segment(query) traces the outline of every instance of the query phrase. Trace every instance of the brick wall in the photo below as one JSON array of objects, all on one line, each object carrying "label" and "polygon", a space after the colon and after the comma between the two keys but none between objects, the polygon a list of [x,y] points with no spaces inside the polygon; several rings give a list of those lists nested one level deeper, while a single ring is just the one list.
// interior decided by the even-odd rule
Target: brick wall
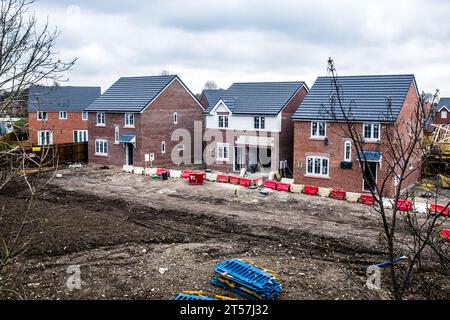
[{"label": "brick wall", "polygon": [[[193,162],[194,146],[194,121],[203,121],[203,110],[178,81],[174,81],[142,114],[135,114],[135,129],[124,129],[124,114],[106,114],[106,127],[95,127],[96,113],[89,113],[89,125],[91,129],[89,143],[89,154],[90,162],[95,164],[122,167],[125,162],[125,149],[123,144],[114,145],[114,128],[117,124],[120,128],[120,134],[135,133],[137,137],[136,146],[134,150],[134,165],[138,167],[145,167],[145,154],[155,153],[155,160],[152,166],[167,166],[174,167],[171,156],[173,150],[180,142],[171,140],[172,133],[177,129],[185,129],[191,134],[191,141],[185,142],[185,151],[189,156],[190,161]],[[95,156],[95,139],[107,139],[109,147],[108,157]],[[166,141],[166,153],[161,153],[161,142]],[[174,112],[178,112],[178,124],[174,124],[174,120],[173,116]],[[201,140],[197,141],[201,144]]]},{"label": "brick wall", "polygon": [[[350,139],[346,137],[340,123],[327,123],[327,129],[328,145],[325,145],[324,140],[317,140],[311,139],[311,122],[296,122],[294,132],[294,176],[296,184],[303,184],[331,188],[340,188],[350,192],[355,192],[359,193],[363,192],[363,177],[361,167],[358,161],[355,147],[352,143],[352,155],[353,169],[349,170],[341,169],[341,162],[344,161],[344,143]],[[321,156],[329,158],[329,178],[306,177],[306,173],[307,165],[306,158],[309,156]],[[389,154],[386,143],[387,135],[392,133],[393,128],[392,125],[382,125],[381,133],[382,144],[372,143],[366,143],[363,150],[381,151],[385,155]],[[412,86],[405,101],[404,106],[400,115],[398,126],[407,118],[417,104],[417,97],[414,86]],[[404,184],[405,187],[412,185],[420,178],[420,169],[410,171],[411,175]],[[382,164],[378,169],[378,182],[383,181],[387,175],[387,166]],[[394,176],[388,178],[387,195],[393,196],[394,192]],[[363,123],[356,123],[355,127],[359,132],[363,132]],[[419,168],[420,158],[415,158],[415,169]],[[406,134],[406,126],[403,126],[399,129]]]},{"label": "brick wall", "polygon": [[38,130],[52,130],[53,134],[53,143],[55,144],[74,143],[74,130],[88,130],[88,121],[82,121],[82,112],[68,112],[68,120],[59,120],[59,112],[47,112],[48,121],[37,121],[37,112],[29,112],[29,141],[34,145],[38,145]]}]

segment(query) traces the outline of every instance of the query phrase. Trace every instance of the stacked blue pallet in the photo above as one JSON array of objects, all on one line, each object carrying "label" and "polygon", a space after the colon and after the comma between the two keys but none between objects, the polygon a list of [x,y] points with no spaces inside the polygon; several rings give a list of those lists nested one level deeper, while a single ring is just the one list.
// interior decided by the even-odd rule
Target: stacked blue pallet
[{"label": "stacked blue pallet", "polygon": [[271,300],[276,298],[281,294],[282,288],[277,276],[268,270],[262,270],[248,264],[241,260],[235,259],[226,261],[216,266],[215,271],[218,275],[212,279],[211,283],[215,285],[231,291],[247,299],[256,299]]}]

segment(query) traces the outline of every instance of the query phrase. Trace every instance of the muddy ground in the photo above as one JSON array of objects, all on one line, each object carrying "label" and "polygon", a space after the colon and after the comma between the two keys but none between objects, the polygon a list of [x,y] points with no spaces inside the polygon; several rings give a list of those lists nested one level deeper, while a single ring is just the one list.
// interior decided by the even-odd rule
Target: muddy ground
[{"label": "muddy ground", "polygon": [[[73,170],[62,170],[63,178],[53,180],[34,204],[36,215],[39,219],[38,230],[26,253],[10,266],[2,282],[4,287],[11,288],[17,293],[8,293],[9,299],[19,296],[34,299],[169,299],[182,290],[203,290],[207,293],[233,295],[209,285],[215,265],[227,259],[242,258],[275,271],[281,276],[283,287],[282,299],[391,299],[384,281],[384,289],[374,292],[365,287],[367,266],[387,259],[381,240],[381,224],[376,212],[366,206],[328,199],[276,192],[268,196],[236,186],[208,182],[205,186],[188,186],[185,180],[161,181],[93,167]],[[409,298],[422,299],[430,296],[450,299],[450,282],[446,276],[433,269],[425,275],[434,281],[432,288],[417,288]],[[0,199],[6,212],[23,212],[23,199],[27,194],[26,188],[14,186],[4,189],[0,194]],[[81,272],[81,289],[69,290],[66,285],[69,275],[66,271],[70,265],[79,265]],[[401,236],[407,237],[405,231],[400,231]]]}]

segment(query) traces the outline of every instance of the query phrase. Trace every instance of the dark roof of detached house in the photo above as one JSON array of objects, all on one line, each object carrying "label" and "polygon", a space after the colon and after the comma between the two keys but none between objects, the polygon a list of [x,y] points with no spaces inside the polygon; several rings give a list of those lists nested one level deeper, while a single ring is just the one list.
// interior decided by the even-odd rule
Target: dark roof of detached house
[{"label": "dark roof of detached house", "polygon": [[440,112],[445,106],[449,111],[450,109],[450,98],[441,98],[438,105],[436,109],[437,112]]},{"label": "dark roof of detached house", "polygon": [[[388,119],[391,121],[398,118],[412,83],[414,84],[417,91],[417,86],[414,75],[376,75],[372,76],[344,76],[336,77],[342,89],[340,94],[343,98],[343,106],[352,121],[378,121],[383,122]],[[333,120],[345,120],[337,102],[337,93],[332,81],[332,77],[319,77],[294,115],[293,119],[299,121],[324,120],[328,121]],[[388,107],[389,97],[392,102],[390,111]]]},{"label": "dark roof of detached house", "polygon": [[168,86],[173,80],[179,78],[175,75],[169,75],[165,76],[153,76],[131,77],[122,77],[116,82],[87,108],[88,111],[119,112],[117,113],[135,112],[137,113],[142,111]]},{"label": "dark roof of detached house", "polygon": [[29,88],[28,107],[29,112],[43,111],[50,112],[68,111],[69,112],[83,112],[101,93],[101,87],[87,87],[65,86],[33,86]]},{"label": "dark roof of detached house", "polygon": [[305,82],[300,81],[298,82],[282,82],[260,83],[236,83],[226,90],[204,90],[203,95],[208,99],[208,106],[204,112],[210,113],[220,100],[224,101],[231,112],[235,114],[268,115],[278,115],[298,91],[304,86],[308,89]]}]

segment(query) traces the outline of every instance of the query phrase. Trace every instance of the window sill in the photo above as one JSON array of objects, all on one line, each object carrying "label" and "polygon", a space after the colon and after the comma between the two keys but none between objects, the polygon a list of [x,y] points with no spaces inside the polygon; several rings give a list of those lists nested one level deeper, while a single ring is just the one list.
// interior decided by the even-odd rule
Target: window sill
[{"label": "window sill", "polygon": [[127,129],[135,129],[135,126],[125,126],[122,128]]},{"label": "window sill", "polygon": [[330,180],[332,179],[328,176],[314,175],[310,175],[308,174],[303,176],[306,178],[319,179],[326,180]]},{"label": "window sill", "polygon": [[381,142],[381,140],[371,139],[364,139],[364,143],[371,144],[380,144]]},{"label": "window sill", "polygon": [[325,141],[327,137],[315,137],[313,136],[309,138],[309,140],[316,141]]},{"label": "window sill", "polygon": [[230,161],[229,159],[216,159],[216,162],[220,162],[227,163],[227,164],[231,162]]},{"label": "window sill", "polygon": [[106,158],[108,157],[108,154],[94,154],[95,157],[99,157]]},{"label": "window sill", "polygon": [[103,125],[97,124],[96,127],[106,127],[106,125]]}]

